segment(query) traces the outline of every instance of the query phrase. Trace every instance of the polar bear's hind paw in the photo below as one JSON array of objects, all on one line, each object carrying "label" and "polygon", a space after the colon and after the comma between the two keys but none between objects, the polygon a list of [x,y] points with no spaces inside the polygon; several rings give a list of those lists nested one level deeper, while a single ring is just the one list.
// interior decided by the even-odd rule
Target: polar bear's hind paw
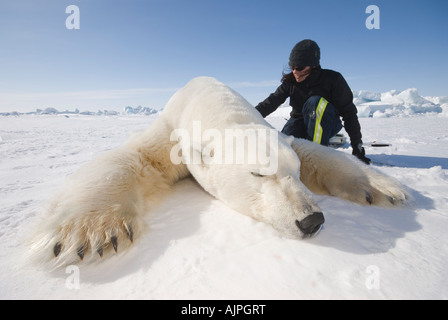
[{"label": "polar bear's hind paw", "polygon": [[[110,239],[110,243],[104,243],[97,246],[96,251],[101,258],[103,257],[105,248],[107,248],[111,243],[113,247],[113,248],[116,253],[118,253],[118,240],[117,236],[112,236]],[[88,248],[88,244],[81,244],[77,249],[77,254],[82,261],[86,252]],[[58,257],[61,252],[63,247],[61,242],[57,242],[54,247],[53,249],[53,253],[56,258]],[[131,227],[126,226],[126,229],[129,240],[133,243],[133,231]]]},{"label": "polar bear's hind paw", "polygon": [[97,223],[93,220],[88,219],[85,216],[82,222],[75,219],[61,226],[53,238],[55,242],[51,247],[54,258],[60,258],[65,255],[79,258],[82,261],[88,252],[101,258],[109,251],[118,253],[119,245],[123,248],[125,248],[134,242],[135,232],[133,226],[136,222],[125,221],[125,217],[115,217],[112,221]]}]

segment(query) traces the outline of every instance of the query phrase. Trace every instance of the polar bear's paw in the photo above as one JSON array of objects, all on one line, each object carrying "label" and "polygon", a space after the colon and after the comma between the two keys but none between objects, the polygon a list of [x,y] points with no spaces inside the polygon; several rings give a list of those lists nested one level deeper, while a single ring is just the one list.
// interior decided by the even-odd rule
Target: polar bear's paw
[{"label": "polar bear's paw", "polygon": [[293,139],[291,145],[301,161],[300,177],[303,183],[314,193],[335,196],[356,203],[363,205],[370,205],[392,207],[398,207],[406,204],[412,201],[411,197],[403,185],[394,179],[364,164],[353,156],[327,147],[321,146],[309,141],[298,139]]},{"label": "polar bear's paw", "polygon": [[404,189],[399,186],[392,185],[388,186],[377,186],[367,185],[362,184],[357,186],[356,188],[350,188],[352,192],[344,192],[341,194],[336,194],[336,196],[343,198],[352,202],[358,203],[362,205],[369,205],[389,207],[400,207],[404,205],[409,202],[410,196]]},{"label": "polar bear's paw", "polygon": [[370,174],[369,181],[370,187],[370,192],[366,194],[366,198],[369,204],[379,206],[392,207],[400,207],[405,205],[412,201],[412,197],[408,192],[403,185],[391,178],[380,174],[375,172]]},{"label": "polar bear's paw", "polygon": [[72,217],[57,227],[50,240],[47,244],[47,250],[51,250],[53,257],[57,259],[57,264],[62,264],[75,263],[76,261],[91,260],[102,258],[110,253],[122,251],[131,245],[140,232],[140,224],[134,215],[125,213],[108,212],[104,213],[93,213],[85,215]]}]

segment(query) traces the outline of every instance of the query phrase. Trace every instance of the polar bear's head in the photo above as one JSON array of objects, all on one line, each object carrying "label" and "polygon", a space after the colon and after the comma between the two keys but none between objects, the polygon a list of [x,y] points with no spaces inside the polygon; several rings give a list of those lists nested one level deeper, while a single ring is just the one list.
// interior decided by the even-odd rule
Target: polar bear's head
[{"label": "polar bear's head", "polygon": [[[204,189],[235,210],[261,221],[267,222],[287,237],[298,238],[310,237],[318,231],[324,222],[324,218],[319,207],[308,197],[308,191],[299,178],[300,161],[287,139],[274,130],[266,135],[260,133],[252,124],[250,133],[240,131],[233,136],[239,138],[243,132],[246,139],[243,147],[244,155],[238,153],[238,145],[235,145],[235,139],[212,139],[207,143],[202,142],[200,154],[196,147],[196,155],[199,162],[188,164],[189,170]],[[255,135],[257,140],[250,140],[251,132]],[[266,127],[261,127],[260,130],[266,130]]]}]

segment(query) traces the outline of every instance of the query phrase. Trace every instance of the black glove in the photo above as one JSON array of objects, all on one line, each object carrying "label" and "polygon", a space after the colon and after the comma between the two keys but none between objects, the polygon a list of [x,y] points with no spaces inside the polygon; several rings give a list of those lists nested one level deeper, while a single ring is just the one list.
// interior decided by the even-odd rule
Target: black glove
[{"label": "black glove", "polygon": [[371,161],[371,159],[367,158],[365,155],[365,150],[362,146],[362,142],[353,147],[352,155],[356,156],[357,158],[363,162],[368,165],[370,165]]}]

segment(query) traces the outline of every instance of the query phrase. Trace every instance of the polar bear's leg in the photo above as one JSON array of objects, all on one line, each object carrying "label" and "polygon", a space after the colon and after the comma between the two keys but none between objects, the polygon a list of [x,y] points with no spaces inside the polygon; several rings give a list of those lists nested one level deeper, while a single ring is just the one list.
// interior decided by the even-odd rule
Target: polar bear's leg
[{"label": "polar bear's leg", "polygon": [[354,157],[336,150],[316,144],[306,140],[300,139],[294,139],[291,145],[299,157],[301,164],[300,173],[300,177],[303,182],[313,193],[336,196],[357,203],[365,205],[394,206],[398,206],[404,204],[410,197],[401,184],[393,179],[382,174],[362,163]]},{"label": "polar bear's leg", "polygon": [[185,164],[175,165],[170,161],[170,153],[172,146],[169,139],[170,131],[163,121],[158,120],[145,132],[134,138],[121,148],[108,152],[85,166],[70,179],[65,187],[55,198],[49,207],[37,234],[33,239],[32,244],[37,254],[45,260],[52,260],[58,265],[64,265],[91,258],[104,257],[108,252],[121,251],[132,243],[141,233],[143,229],[142,217],[169,191],[171,185],[188,174]]}]

